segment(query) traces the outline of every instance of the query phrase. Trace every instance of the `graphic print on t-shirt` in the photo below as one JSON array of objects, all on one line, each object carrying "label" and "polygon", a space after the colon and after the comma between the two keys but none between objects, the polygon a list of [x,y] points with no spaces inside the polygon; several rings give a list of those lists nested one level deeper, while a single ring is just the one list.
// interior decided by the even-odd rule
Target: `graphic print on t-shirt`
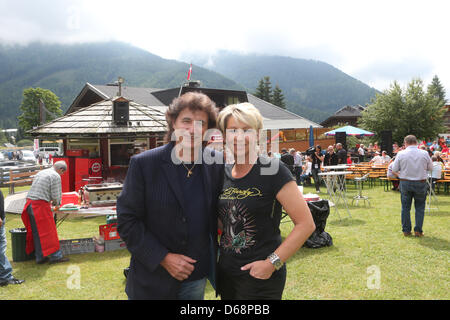
[{"label": "graphic print on t-shirt", "polygon": [[229,200],[226,205],[221,208],[219,214],[222,221],[224,230],[220,240],[221,246],[224,250],[231,250],[236,253],[240,254],[242,250],[249,248],[255,244],[254,238],[256,233],[255,223],[254,219],[249,212],[246,206],[242,202],[234,200]]}]

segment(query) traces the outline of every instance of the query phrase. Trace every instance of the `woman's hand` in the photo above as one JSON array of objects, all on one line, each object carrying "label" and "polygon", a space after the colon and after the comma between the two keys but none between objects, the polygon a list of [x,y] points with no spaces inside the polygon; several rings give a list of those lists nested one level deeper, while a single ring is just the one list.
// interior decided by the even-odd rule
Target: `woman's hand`
[{"label": "woman's hand", "polygon": [[250,275],[255,278],[265,280],[270,278],[272,274],[275,270],[275,268],[272,263],[268,260],[258,260],[241,267],[241,270],[250,270]]}]

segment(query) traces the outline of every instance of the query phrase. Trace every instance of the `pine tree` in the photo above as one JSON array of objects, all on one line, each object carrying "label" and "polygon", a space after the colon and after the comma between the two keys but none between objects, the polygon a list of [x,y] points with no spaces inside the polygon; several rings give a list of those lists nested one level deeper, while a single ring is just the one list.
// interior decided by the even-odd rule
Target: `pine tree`
[{"label": "pine tree", "polygon": [[264,100],[268,102],[272,102],[272,89],[271,85],[270,78],[269,76],[265,76],[264,79],[264,83],[263,100]]},{"label": "pine tree", "polygon": [[261,99],[265,98],[264,97],[264,81],[262,77],[259,81],[258,86],[256,89],[255,96]]},{"label": "pine tree", "polygon": [[286,109],[286,106],[284,100],[284,96],[281,89],[280,88],[277,83],[273,92],[272,99],[272,103],[277,106],[282,107],[280,108]]},{"label": "pine tree", "polygon": [[431,84],[427,87],[427,93],[429,94],[443,103],[441,104],[445,104],[446,100],[446,93],[444,88],[440,82],[440,81],[437,75],[435,75],[432,80]]}]

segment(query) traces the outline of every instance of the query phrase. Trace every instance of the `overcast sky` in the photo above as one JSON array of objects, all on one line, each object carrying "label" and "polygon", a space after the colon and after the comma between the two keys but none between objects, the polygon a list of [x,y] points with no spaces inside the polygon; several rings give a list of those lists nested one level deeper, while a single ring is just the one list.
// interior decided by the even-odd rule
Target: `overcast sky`
[{"label": "overcast sky", "polygon": [[0,24],[0,43],[26,43],[37,40],[66,43],[115,40],[126,42],[168,59],[179,59],[184,52],[214,53],[215,50],[222,49],[248,53],[273,54],[324,61],[383,92],[395,79],[405,86],[412,78],[420,77],[428,85],[434,75],[438,75],[450,100],[450,2],[442,0],[388,0],[367,1],[363,0],[318,0],[314,1],[292,0],[228,0],[224,1],[208,0],[175,1],[99,0],[37,0],[33,1],[15,0],[0,0],[0,10],[3,14]]}]

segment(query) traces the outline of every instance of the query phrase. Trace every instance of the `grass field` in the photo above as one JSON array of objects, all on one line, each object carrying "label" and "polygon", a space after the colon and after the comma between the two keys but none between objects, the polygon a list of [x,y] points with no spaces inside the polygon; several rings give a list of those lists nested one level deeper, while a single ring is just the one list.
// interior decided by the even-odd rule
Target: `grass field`
[{"label": "grass field", "polygon": [[[369,187],[365,186],[362,194],[369,196],[371,205],[367,207],[361,202],[356,206],[349,205],[352,218],[348,217],[340,205],[340,220],[332,207],[325,230],[333,237],[333,246],[317,249],[302,248],[287,262],[288,276],[283,298],[288,300],[347,299],[379,300],[404,299],[449,299],[450,195],[438,194],[438,204],[433,204],[431,211],[426,213],[423,229],[425,234],[424,238],[404,237],[401,231],[400,214],[400,193],[393,191],[385,192],[382,186]],[[70,255],[70,262],[56,265],[36,265],[34,261],[12,262],[15,277],[27,280],[22,285],[16,286],[12,285],[0,288],[0,300],[43,299],[127,299],[124,289],[125,283],[123,269],[128,266],[130,255],[126,249],[108,252]],[[106,223],[104,216],[95,218],[66,220],[58,229],[60,239],[68,239],[90,237],[98,234],[98,225]],[[7,214],[6,230],[23,226],[19,215]],[[285,238],[292,228],[291,223],[287,217],[281,225],[282,235]],[[208,282],[205,299],[216,299],[214,291]],[[12,260],[11,241],[10,232],[8,236],[7,256]],[[355,186],[349,186],[347,196],[348,200],[356,194]],[[312,188],[305,187],[304,193],[313,192]],[[414,226],[414,213],[412,213],[412,221]],[[7,196],[7,191],[3,188],[3,193]]]}]

